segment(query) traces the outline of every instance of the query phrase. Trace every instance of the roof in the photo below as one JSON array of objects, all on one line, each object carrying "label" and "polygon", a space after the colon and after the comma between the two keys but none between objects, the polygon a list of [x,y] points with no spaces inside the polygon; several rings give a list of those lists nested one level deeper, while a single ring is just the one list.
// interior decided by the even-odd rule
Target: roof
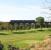
[{"label": "roof", "polygon": [[12,20],[9,22],[18,23],[34,23],[36,21],[34,20]]}]

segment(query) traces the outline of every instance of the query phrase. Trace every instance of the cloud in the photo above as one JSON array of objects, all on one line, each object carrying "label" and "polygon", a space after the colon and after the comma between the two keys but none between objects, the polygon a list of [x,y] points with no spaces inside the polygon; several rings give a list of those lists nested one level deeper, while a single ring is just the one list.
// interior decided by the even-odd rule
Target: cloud
[{"label": "cloud", "polygon": [[[41,12],[45,11],[49,12],[46,10],[42,9],[38,6],[32,6],[28,5],[23,7],[9,6],[0,6],[0,20],[3,21],[18,20],[34,20],[36,17],[41,15]],[[43,15],[42,14],[42,16],[43,16]]]},{"label": "cloud", "polygon": [[[16,19],[20,19],[27,20],[25,19],[30,20],[34,20],[36,17],[41,16],[42,16],[46,19],[44,20],[48,20],[49,14],[47,13],[51,13],[51,11],[48,9],[44,9],[38,6],[24,6],[26,7],[18,8],[17,9],[17,14],[18,18]],[[51,20],[51,19],[50,18],[50,20]]]},{"label": "cloud", "polygon": [[16,7],[6,6],[0,6],[0,20],[3,21],[8,21],[12,19],[12,17],[15,17],[16,15]]},{"label": "cloud", "polygon": [[40,7],[36,6],[28,6],[21,8],[17,8],[17,16],[21,17],[18,19],[30,19],[30,20],[35,18],[35,17],[39,15],[41,10]]}]

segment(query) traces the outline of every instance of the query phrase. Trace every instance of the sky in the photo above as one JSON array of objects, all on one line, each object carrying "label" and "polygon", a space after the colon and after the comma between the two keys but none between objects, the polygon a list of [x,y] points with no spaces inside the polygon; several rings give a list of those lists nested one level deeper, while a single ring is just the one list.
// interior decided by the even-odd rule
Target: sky
[{"label": "sky", "polygon": [[[0,21],[4,21],[17,20],[35,20],[37,18],[35,17],[42,16],[47,20],[50,20],[48,18],[49,14],[46,14],[47,12],[50,13],[51,11],[50,11],[47,9],[43,9],[43,7],[47,5],[47,1],[48,0],[0,0]],[[48,1],[48,3],[50,3],[51,1],[49,0]],[[50,4],[48,4],[49,7]],[[45,14],[43,14],[44,12]],[[45,2],[46,2],[46,3],[45,4]],[[50,18],[50,17],[49,16],[49,18]]]}]

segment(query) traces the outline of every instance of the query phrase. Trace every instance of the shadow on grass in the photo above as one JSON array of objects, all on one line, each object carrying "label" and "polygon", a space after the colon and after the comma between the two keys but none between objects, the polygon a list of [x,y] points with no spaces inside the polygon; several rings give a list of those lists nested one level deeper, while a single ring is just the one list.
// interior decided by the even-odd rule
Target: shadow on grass
[{"label": "shadow on grass", "polygon": [[48,29],[48,31],[51,31],[51,29]]},{"label": "shadow on grass", "polygon": [[9,34],[1,33],[0,34],[1,35],[7,35]]},{"label": "shadow on grass", "polygon": [[27,31],[27,33],[36,33],[38,31]]},{"label": "shadow on grass", "polygon": [[27,32],[13,32],[13,34],[25,34]]},{"label": "shadow on grass", "polygon": [[44,30],[39,30],[41,29],[37,30],[38,31],[46,31]]}]

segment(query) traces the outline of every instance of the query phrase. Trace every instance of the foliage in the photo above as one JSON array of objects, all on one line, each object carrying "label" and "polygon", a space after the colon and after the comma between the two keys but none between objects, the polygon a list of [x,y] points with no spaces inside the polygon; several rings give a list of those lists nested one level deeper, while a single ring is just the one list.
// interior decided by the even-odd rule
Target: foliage
[{"label": "foliage", "polygon": [[44,22],[44,17],[40,17],[42,16],[36,18],[36,22],[39,24],[41,29],[42,29],[42,26]]},{"label": "foliage", "polygon": [[[29,30],[19,30],[15,31],[15,29],[13,32],[9,31],[0,31],[0,33],[3,33],[1,34],[0,35],[0,41],[4,44],[5,48],[5,50],[7,50],[8,43],[9,44],[11,44],[15,46],[16,47],[25,48],[23,47],[29,46],[27,45],[35,42],[35,41],[38,42],[43,40],[45,36],[50,35],[51,35],[51,31],[49,31],[49,30],[44,28],[43,30],[45,31],[39,31],[39,29]],[[14,35],[14,33],[15,33],[15,34]]]}]

